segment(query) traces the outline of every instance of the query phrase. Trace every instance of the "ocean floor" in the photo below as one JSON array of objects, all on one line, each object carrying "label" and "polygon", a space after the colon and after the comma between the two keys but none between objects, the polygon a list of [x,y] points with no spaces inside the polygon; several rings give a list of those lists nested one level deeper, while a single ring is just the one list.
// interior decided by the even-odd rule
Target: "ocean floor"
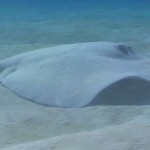
[{"label": "ocean floor", "polygon": [[20,150],[18,149],[26,150],[30,149],[41,150],[41,149],[48,150],[52,149],[61,150],[71,149],[72,150],[78,150],[82,149],[87,150],[97,149],[112,150],[116,150],[121,148],[123,150],[136,150],[138,149],[149,150],[150,144],[150,106],[98,106],[83,108],[66,109],[62,108],[55,108],[42,106],[23,99],[17,96],[4,87],[0,87],[0,121],[1,119],[0,128],[0,150]]},{"label": "ocean floor", "polygon": [[1,59],[20,53],[27,51],[33,50],[39,48],[48,47],[52,45],[75,43],[90,42],[102,41],[117,42],[122,42],[130,44],[135,49],[139,51],[146,52],[150,50],[150,32],[149,28],[150,24],[150,3],[146,0],[143,1],[143,2],[131,0],[130,2],[127,1],[121,2],[117,0],[116,1],[102,2],[104,1],[99,2],[95,0],[92,1],[88,0],[85,2],[84,0],[78,1],[67,1],[63,3],[58,0],[56,2],[40,1],[32,0],[29,2],[28,0],[24,1],[15,0],[14,2],[9,0],[9,2],[5,1],[0,1],[0,57]]},{"label": "ocean floor", "polygon": [[[13,93],[5,87],[0,86],[0,150],[57,150],[92,150],[96,149],[109,150],[150,150],[150,106],[96,106],[83,108],[65,109],[63,108],[47,107],[27,101]],[[131,3],[130,2],[121,4],[117,2],[115,6],[114,2],[104,7],[96,2],[90,3],[83,3],[80,5],[76,3],[71,3],[60,5],[56,3],[52,5],[33,5],[38,1],[32,0],[35,2],[30,5],[25,3],[23,4],[12,2],[12,4],[0,2],[0,60],[21,53],[46,47],[63,44],[83,42],[108,41],[113,42],[120,42],[127,43],[133,47],[136,51],[144,53],[150,53],[150,3],[145,0],[142,4],[138,1]]]}]

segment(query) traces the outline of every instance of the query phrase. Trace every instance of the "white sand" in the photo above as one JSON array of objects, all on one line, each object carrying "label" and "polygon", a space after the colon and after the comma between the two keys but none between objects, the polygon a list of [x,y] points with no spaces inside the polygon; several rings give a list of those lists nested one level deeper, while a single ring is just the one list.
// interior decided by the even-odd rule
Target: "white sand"
[{"label": "white sand", "polygon": [[23,98],[18,97],[7,89],[3,87],[0,87],[0,121],[1,119],[0,128],[0,146],[2,150],[4,146],[5,149],[18,150],[26,150],[30,149],[35,150],[47,150],[51,149],[66,150],[81,150],[79,149],[88,150],[98,149],[109,150],[119,150],[117,149],[125,150],[149,150],[150,144],[150,106],[99,106],[77,109],[70,109],[54,108],[42,106],[22,99]]},{"label": "white sand", "polygon": [[37,150],[87,150],[94,150],[98,149],[107,150],[120,150],[118,149],[125,150],[149,150],[150,144],[150,133],[149,135],[150,130],[150,126],[148,125],[147,125],[132,123],[127,124],[115,126],[110,127],[101,129],[102,130],[97,130],[75,134],[69,135],[60,136],[53,138],[43,140],[20,145],[2,149],[5,150],[30,150],[28,149]]},{"label": "white sand", "polygon": [[[150,106],[100,106],[78,109],[68,109],[45,107],[22,99],[5,88],[0,86],[0,150],[150,150]],[[150,49],[150,32],[149,28],[150,24],[149,13],[149,8],[141,10],[137,9],[134,10],[126,8],[122,9],[119,7],[115,10],[109,11],[97,9],[96,16],[86,14],[77,14],[78,9],[76,9],[75,13],[71,14],[71,10],[68,17],[62,17],[63,14],[58,11],[58,15],[54,16],[45,10],[38,11],[38,8],[33,8],[33,12],[29,9],[21,10],[25,13],[16,12],[12,7],[3,10],[1,6],[0,20],[0,60],[22,52],[50,46],[52,44],[58,44],[94,41],[106,41],[125,42],[130,43],[133,47],[139,51],[143,51],[148,52]],[[88,8],[87,10],[92,10]]]}]

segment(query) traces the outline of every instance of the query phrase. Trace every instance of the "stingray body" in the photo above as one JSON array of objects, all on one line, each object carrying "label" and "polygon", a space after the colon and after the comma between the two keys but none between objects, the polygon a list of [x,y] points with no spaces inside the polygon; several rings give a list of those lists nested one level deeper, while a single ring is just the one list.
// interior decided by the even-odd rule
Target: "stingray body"
[{"label": "stingray body", "polygon": [[124,104],[128,105],[132,104],[136,105],[141,104],[146,104],[150,103],[150,62],[149,58],[141,56],[133,51],[131,47],[122,44],[107,42],[92,42],[88,43],[83,43],[63,45],[47,48],[25,53],[0,61],[0,83],[5,86],[20,96],[38,103],[50,106],[65,107],[81,107],[100,104],[109,105],[119,105]]}]

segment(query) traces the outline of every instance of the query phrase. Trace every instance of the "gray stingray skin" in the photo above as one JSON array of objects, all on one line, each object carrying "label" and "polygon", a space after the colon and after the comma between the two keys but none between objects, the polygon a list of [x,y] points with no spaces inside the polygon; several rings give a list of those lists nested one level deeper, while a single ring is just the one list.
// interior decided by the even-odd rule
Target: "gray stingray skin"
[{"label": "gray stingray skin", "polygon": [[129,105],[150,104],[150,59],[135,52],[130,46],[118,43],[104,42],[91,42],[87,43],[81,43],[64,45],[47,48],[29,52],[14,56],[10,58],[0,61],[0,81],[3,86],[5,86],[18,95],[27,99],[44,105],[60,107],[80,107],[103,104],[106,105],[123,105],[121,104]]}]

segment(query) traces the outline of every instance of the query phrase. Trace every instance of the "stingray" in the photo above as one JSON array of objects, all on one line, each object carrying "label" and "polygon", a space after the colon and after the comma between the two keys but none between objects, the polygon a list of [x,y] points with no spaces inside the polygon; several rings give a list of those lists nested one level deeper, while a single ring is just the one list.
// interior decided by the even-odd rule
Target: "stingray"
[{"label": "stingray", "polygon": [[0,80],[1,84],[25,99],[38,103],[49,106],[62,107],[66,107],[70,108],[75,107],[82,107],[96,105],[143,105],[150,104],[150,59],[143,55],[137,53],[128,45],[120,43],[104,42],[91,42],[85,43],[69,44],[46,48],[33,51],[17,55],[0,61]]}]

